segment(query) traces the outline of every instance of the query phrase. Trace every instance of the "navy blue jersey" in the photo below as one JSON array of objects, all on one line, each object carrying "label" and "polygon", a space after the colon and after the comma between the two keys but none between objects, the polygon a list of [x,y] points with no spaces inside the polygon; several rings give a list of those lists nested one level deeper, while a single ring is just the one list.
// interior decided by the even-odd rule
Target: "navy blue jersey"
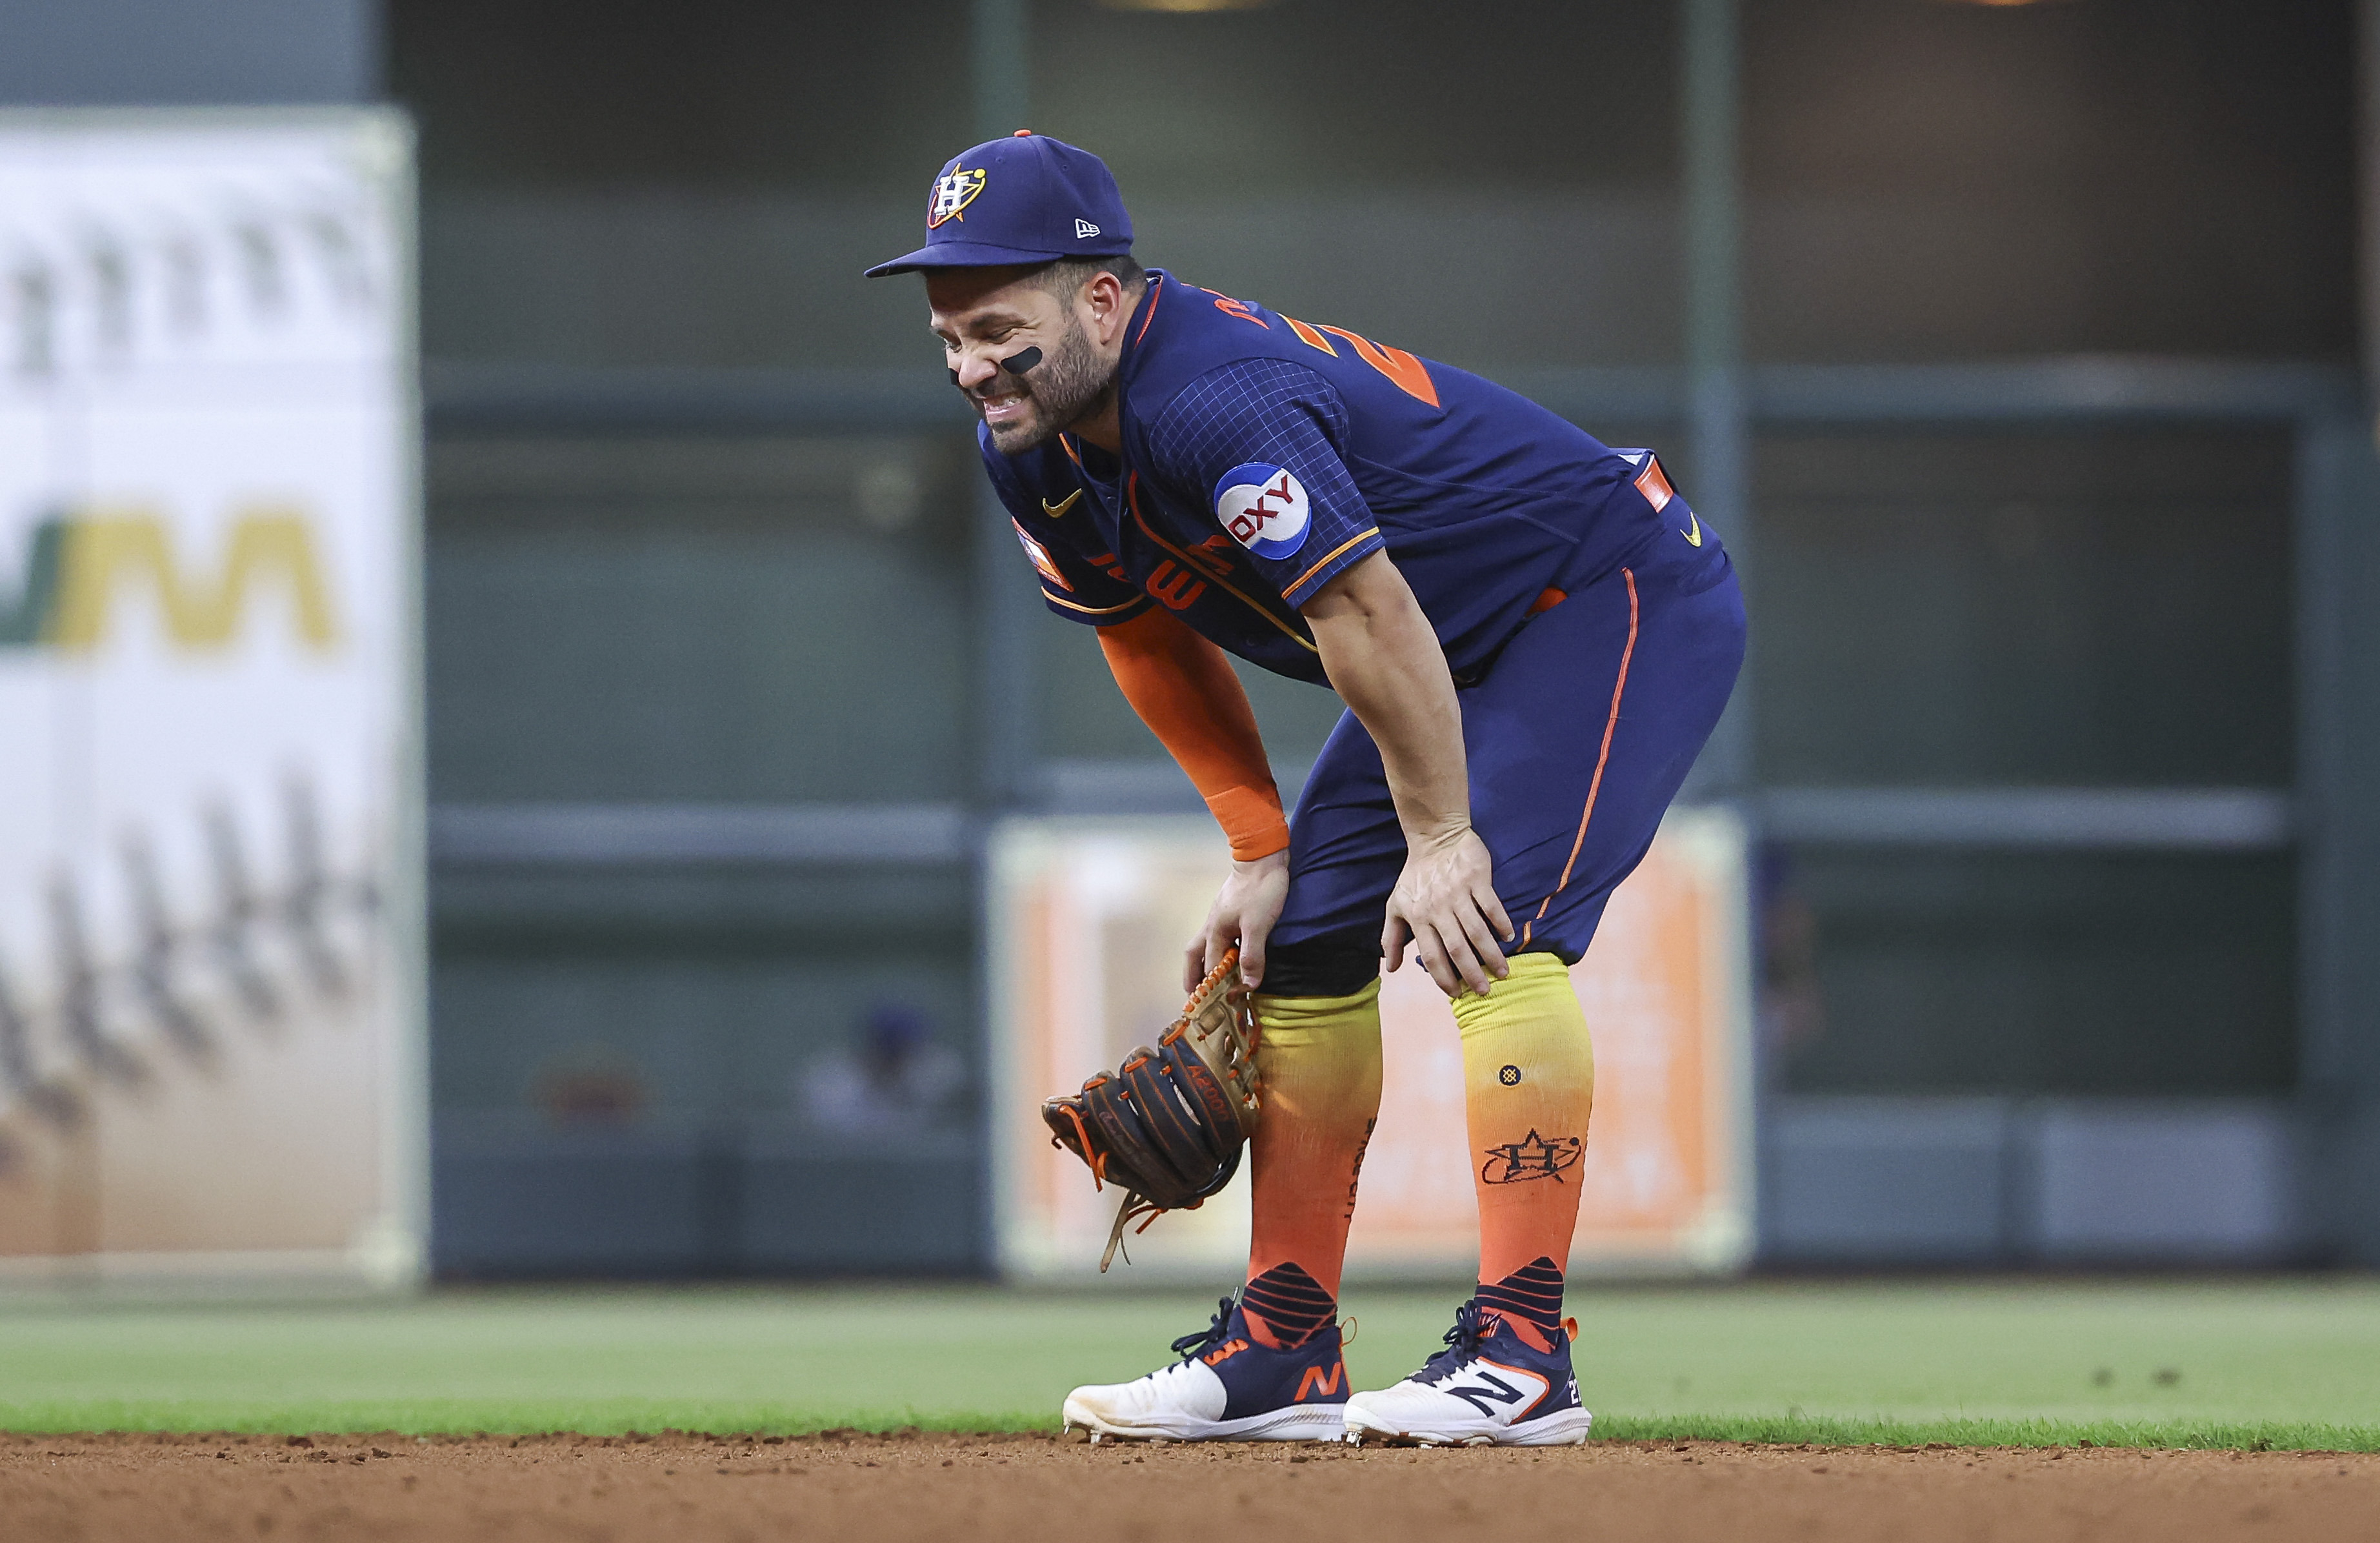
[{"label": "navy blue jersey", "polygon": [[1287,676],[1328,685],[1300,607],[1346,566],[1384,549],[1406,578],[1460,679],[1485,669],[1548,588],[1581,588],[1607,575],[1668,529],[1666,484],[1648,456],[1617,453],[1545,408],[1485,379],[1374,342],[1341,328],[1294,320],[1155,271],[1127,329],[1118,379],[1123,452],[1115,456],[1067,435],[1010,458],[978,433],[986,466],[1057,614],[1093,625],[1114,625],[1160,603],[1226,650]]}]

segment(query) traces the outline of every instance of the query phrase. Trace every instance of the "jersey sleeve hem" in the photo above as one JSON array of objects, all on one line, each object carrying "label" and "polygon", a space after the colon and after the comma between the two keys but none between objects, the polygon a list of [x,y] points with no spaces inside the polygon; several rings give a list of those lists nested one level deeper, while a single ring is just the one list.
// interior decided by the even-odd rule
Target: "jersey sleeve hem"
[{"label": "jersey sleeve hem", "polygon": [[1299,604],[1330,577],[1374,552],[1385,549],[1385,543],[1378,528],[1373,526],[1347,539],[1306,569],[1282,589],[1282,597],[1293,605]]},{"label": "jersey sleeve hem", "polygon": [[1040,587],[1043,598],[1051,609],[1066,618],[1103,626],[1125,621],[1146,610],[1154,601],[1146,594],[1135,595],[1116,605],[1105,607],[1091,606],[1062,597],[1045,586]]}]

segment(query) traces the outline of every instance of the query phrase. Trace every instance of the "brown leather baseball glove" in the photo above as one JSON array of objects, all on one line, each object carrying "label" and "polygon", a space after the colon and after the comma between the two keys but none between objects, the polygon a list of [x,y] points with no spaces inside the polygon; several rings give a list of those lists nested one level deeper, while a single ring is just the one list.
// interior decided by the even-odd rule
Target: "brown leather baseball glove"
[{"label": "brown leather baseball glove", "polygon": [[1113,1074],[1100,1073],[1086,1082],[1078,1094],[1049,1099],[1040,1111],[1057,1143],[1087,1161],[1099,1188],[1112,1183],[1125,1192],[1099,1266],[1104,1273],[1118,1250],[1127,1224],[1142,1216],[1141,1232],[1165,1210],[1196,1208],[1225,1186],[1236,1172],[1243,1145],[1257,1126],[1259,1087],[1255,1058],[1257,1023],[1240,976],[1235,948],[1203,979],[1154,1048],[1135,1048]]}]

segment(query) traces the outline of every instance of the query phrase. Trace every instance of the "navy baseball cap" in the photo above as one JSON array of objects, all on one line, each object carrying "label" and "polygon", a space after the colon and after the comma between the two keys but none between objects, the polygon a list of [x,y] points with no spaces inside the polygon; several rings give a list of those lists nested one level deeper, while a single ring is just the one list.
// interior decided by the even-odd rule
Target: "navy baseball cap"
[{"label": "navy baseball cap", "polygon": [[931,188],[927,214],[927,244],[914,252],[868,269],[864,276],[877,277],[930,268],[1037,264],[1061,259],[1126,254],[1132,246],[1132,225],[1111,174],[1098,156],[1055,139],[1019,129],[1014,135],[974,147],[946,164]]}]

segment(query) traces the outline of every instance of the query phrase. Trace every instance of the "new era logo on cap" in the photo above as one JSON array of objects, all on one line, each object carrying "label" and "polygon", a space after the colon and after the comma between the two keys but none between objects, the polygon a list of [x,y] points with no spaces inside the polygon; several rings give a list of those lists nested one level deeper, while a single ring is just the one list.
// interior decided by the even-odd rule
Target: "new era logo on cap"
[{"label": "new era logo on cap", "polygon": [[1076,239],[1085,239],[1099,236],[1101,232],[1098,225],[1085,219],[1077,218],[1074,221]]}]

